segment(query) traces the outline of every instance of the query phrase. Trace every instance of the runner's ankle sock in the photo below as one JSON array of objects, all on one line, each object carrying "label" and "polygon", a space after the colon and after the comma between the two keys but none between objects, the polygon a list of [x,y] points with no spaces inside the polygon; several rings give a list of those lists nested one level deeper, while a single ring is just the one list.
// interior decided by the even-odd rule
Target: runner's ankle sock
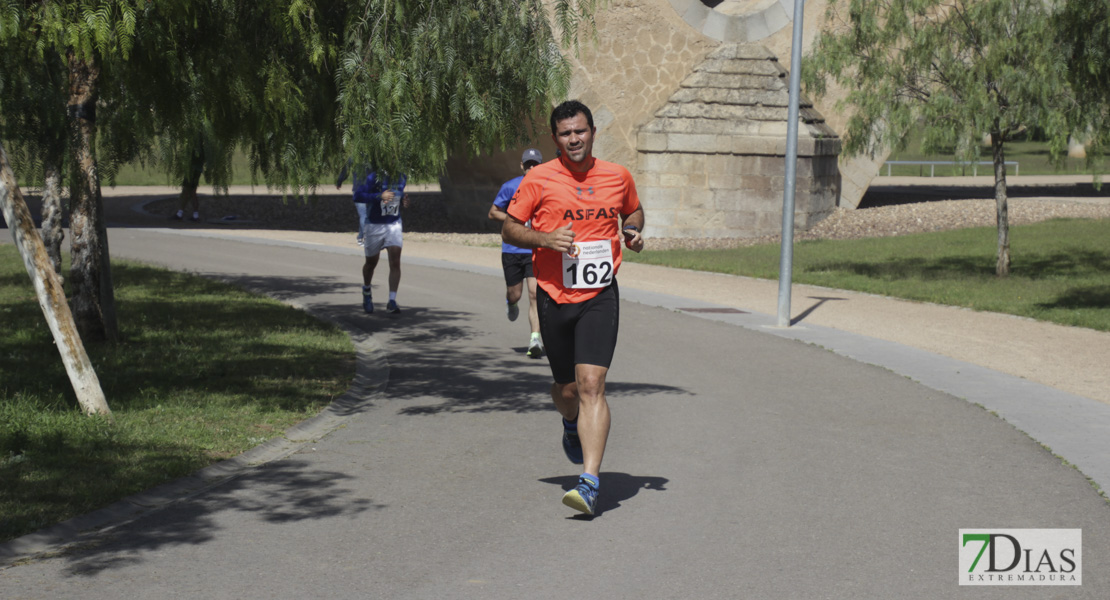
[{"label": "runner's ankle sock", "polygon": [[541,341],[541,335],[537,332],[535,332],[531,334],[530,342],[534,344],[542,342]]},{"label": "runner's ankle sock", "polygon": [[389,292],[389,300],[391,301],[395,301],[396,299],[397,293],[396,291],[393,291]]},{"label": "runner's ankle sock", "polygon": [[370,295],[371,293],[372,286],[365,285],[361,287],[364,295]]},{"label": "runner's ankle sock", "polygon": [[573,432],[577,432],[577,422],[578,418],[576,417],[574,420],[570,421],[564,418],[562,420],[565,430]]}]

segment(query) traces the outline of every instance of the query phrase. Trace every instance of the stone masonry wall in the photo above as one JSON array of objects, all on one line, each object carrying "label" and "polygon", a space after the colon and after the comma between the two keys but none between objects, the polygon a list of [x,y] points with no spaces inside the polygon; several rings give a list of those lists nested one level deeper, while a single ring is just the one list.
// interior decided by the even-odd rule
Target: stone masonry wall
[{"label": "stone masonry wall", "polygon": [[[789,94],[785,71],[771,52],[758,44],[733,44],[720,46],[682,82],[681,87],[638,134],[638,187],[648,219],[646,234],[657,237],[755,237],[781,232]],[[841,180],[835,163],[840,148],[839,139],[807,101],[801,101],[795,196],[795,227],[805,230],[835,210]]]},{"label": "stone masonry wall", "polygon": [[[594,155],[629,167],[641,188],[658,186],[657,171],[641,171],[640,134],[686,79],[728,35],[741,35],[748,39],[757,39],[777,57],[779,65],[789,65],[792,2],[785,0],[757,0],[750,4],[759,15],[709,9],[698,0],[613,0],[598,15],[596,40],[583,35],[579,56],[570,56],[574,69],[569,97],[579,99],[592,108],[598,130]],[[492,231],[497,227],[486,220],[487,210],[502,182],[518,174],[522,147],[472,159],[452,157],[442,183],[452,217]],[[798,181],[797,206],[813,205],[797,222],[802,228],[823,212],[830,186],[842,186],[841,204],[854,207],[882,161],[867,159],[841,163],[842,180],[833,185],[827,174],[829,158],[826,154],[805,155],[800,152],[798,173],[818,172],[817,189]],[[688,163],[693,181],[703,177],[710,184],[711,169],[729,169],[730,176],[749,177],[739,185],[756,185],[742,202],[753,201],[757,195],[771,196],[776,189],[781,207],[781,164],[778,183],[751,177],[768,177],[774,168],[770,159],[761,162],[759,173],[744,171],[754,169],[753,163],[735,164],[720,156],[705,165]],[[694,217],[647,216],[649,223],[665,226],[674,235],[726,234],[718,220],[705,220],[702,227],[688,221]],[[823,24],[826,0],[808,0],[805,9],[804,49],[808,49]],[[543,123],[533,144],[550,160],[554,154],[543,114],[536,117]],[[729,227],[776,220],[769,215],[741,218],[735,215],[728,218]],[[829,110],[838,95],[834,90],[817,108]],[[832,112],[829,120],[834,130],[844,117]],[[785,119],[783,115],[780,140],[785,144]],[[736,19],[743,19],[744,27],[736,27]],[[724,188],[707,188],[714,195]],[[690,200],[705,205],[709,200]],[[712,182],[719,183],[719,171]]]},{"label": "stone masonry wall", "polygon": [[[635,174],[637,134],[691,71],[719,43],[690,28],[672,8],[668,0],[613,0],[598,15],[596,41],[583,34],[578,57],[570,56],[574,68],[569,97],[579,99],[591,108],[598,131],[594,148],[594,156],[623,165]],[[494,229],[492,224],[484,223],[488,209],[501,184],[519,173],[519,159],[524,147],[475,158],[454,157],[448,162],[447,177],[440,183],[448,196],[453,217]],[[541,150],[546,160],[554,157],[554,144],[550,139],[546,113],[536,116],[541,123],[540,134],[532,143]]]},{"label": "stone masonry wall", "polygon": [[[841,189],[838,205],[847,208],[856,208],[874,177],[878,174],[890,152],[886,151],[871,157],[866,154],[853,156],[839,155],[838,166],[841,176]],[[810,52],[820,32],[832,26],[827,20],[825,14],[829,4],[828,0],[807,0],[804,7],[802,53]],[[846,92],[831,83],[826,95],[814,101],[815,108],[826,118],[826,122],[833,131],[842,134],[851,114],[837,109],[836,102],[843,98]],[[792,44],[792,26],[785,26],[759,41],[779,58],[779,62],[785,66],[790,66]]]}]

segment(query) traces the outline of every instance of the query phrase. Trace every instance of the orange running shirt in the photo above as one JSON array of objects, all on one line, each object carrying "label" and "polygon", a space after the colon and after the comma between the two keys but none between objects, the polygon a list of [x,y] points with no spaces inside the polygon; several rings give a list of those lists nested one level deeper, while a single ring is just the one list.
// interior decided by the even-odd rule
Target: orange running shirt
[{"label": "orange running shirt", "polygon": [[597,295],[611,282],[620,266],[622,245],[621,218],[635,212],[640,206],[634,182],[628,170],[617,164],[594,158],[592,167],[585,173],[575,173],[566,168],[560,158],[532,168],[524,177],[506,212],[522,222],[530,222],[535,231],[550,232],[570,222],[575,233],[574,247],[568,254],[545,248],[533,249],[533,270],[538,283],[557,303],[580,303]]}]

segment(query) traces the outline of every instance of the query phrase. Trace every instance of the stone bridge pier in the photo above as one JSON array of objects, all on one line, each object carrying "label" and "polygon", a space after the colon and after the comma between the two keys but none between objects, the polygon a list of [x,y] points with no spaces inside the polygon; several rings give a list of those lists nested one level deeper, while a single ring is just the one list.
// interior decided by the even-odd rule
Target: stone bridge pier
[{"label": "stone bridge pier", "polygon": [[[788,109],[788,76],[793,0],[612,0],[597,18],[597,41],[585,37],[574,65],[570,95],[591,107],[598,130],[594,155],[626,166],[634,175],[647,218],[648,237],[754,237],[780,232]],[[818,106],[802,98],[799,126],[795,224],[800,231],[808,228],[842,205],[854,209],[885,157],[839,160],[840,144],[836,131],[848,118],[831,110],[839,94],[834,88]],[[485,215],[501,184],[519,173],[519,156],[524,147],[472,159],[453,157],[441,182],[451,218],[479,230],[497,230]],[[826,0],[807,1],[804,48],[808,49],[823,25]],[[533,144],[549,158],[555,157],[544,114],[535,117],[541,125]]]},{"label": "stone bridge pier", "polygon": [[[781,232],[789,101],[787,74],[770,51],[756,44],[722,44],[698,65],[650,122],[642,127],[638,136],[637,183],[646,213],[650,215],[646,234],[658,237],[708,237],[721,238],[762,236]],[[837,163],[840,140],[808,102],[800,106],[795,196],[795,227],[805,230],[834,211],[841,186]]]}]

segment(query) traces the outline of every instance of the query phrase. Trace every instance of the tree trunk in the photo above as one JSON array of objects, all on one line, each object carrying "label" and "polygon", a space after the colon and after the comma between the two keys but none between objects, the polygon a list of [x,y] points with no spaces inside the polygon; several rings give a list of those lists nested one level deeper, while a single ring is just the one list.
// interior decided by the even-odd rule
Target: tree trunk
[{"label": "tree trunk", "polygon": [[0,145],[0,207],[12,233],[17,248],[32,280],[38,300],[59,351],[80,405],[87,414],[98,414],[111,417],[111,413],[96,374],[88,358],[66,301],[60,278],[53,270],[44,245],[35,231],[32,217],[15,180],[4,149]]},{"label": "tree trunk", "polygon": [[61,277],[62,271],[62,263],[61,248],[64,237],[62,223],[64,219],[64,213],[61,195],[61,175],[56,160],[52,158],[45,163],[45,182],[42,195],[42,223],[41,234],[46,252],[53,266],[54,272]]},{"label": "tree trunk", "polygon": [[199,211],[199,203],[197,193],[200,181],[205,165],[205,156],[202,136],[202,138],[198,143],[198,147],[191,152],[190,157],[190,163],[182,182],[182,188],[179,196],[180,208],[184,211],[188,205],[193,212]]},{"label": "tree trunk", "polygon": [[996,272],[997,277],[1007,277],[1010,273],[1011,262],[1010,258],[1007,189],[1005,160],[1002,134],[996,126],[991,132],[995,181],[995,191],[998,239],[997,249]]},{"label": "tree trunk", "polygon": [[70,279],[73,291],[72,306],[75,319],[82,337],[87,340],[114,340],[117,336],[115,318],[114,295],[112,291],[106,230],[103,221],[103,213],[95,151],[95,116],[98,88],[99,66],[95,58],[79,58],[72,49],[68,54],[69,93],[68,114],[70,134],[70,147],[73,158],[71,193],[71,252],[72,256]]}]

